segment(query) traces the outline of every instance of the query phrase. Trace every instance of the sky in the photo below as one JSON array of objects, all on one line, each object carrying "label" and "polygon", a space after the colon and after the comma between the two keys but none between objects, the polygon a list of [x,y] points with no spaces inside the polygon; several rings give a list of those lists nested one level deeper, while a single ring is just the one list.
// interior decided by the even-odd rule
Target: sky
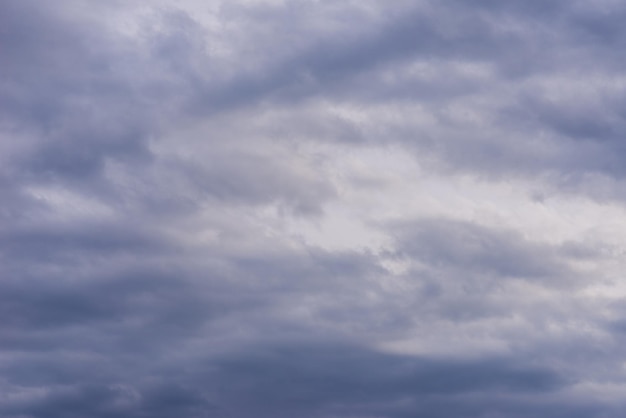
[{"label": "sky", "polygon": [[0,5],[0,415],[4,418],[249,418],[618,418],[626,409],[626,67],[626,3],[615,0],[150,0],[1,0]]}]

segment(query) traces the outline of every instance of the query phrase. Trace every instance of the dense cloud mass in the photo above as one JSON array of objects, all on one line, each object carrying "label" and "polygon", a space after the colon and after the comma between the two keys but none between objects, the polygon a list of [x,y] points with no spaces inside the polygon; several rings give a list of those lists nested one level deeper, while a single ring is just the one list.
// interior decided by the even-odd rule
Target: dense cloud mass
[{"label": "dense cloud mass", "polygon": [[626,266],[626,57],[626,3],[610,0],[448,0],[240,0],[234,1],[2,0],[0,6],[0,415],[4,418],[140,417],[479,418],[618,418],[626,408],[626,306],[623,276]]}]

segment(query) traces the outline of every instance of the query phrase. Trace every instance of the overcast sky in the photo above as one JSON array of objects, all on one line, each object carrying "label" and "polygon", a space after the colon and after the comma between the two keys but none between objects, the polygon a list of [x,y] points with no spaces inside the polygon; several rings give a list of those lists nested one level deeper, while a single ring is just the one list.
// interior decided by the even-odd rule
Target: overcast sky
[{"label": "overcast sky", "polygon": [[0,415],[4,418],[405,418],[622,418],[626,405],[626,2],[616,0],[149,0],[1,0],[0,5]]}]

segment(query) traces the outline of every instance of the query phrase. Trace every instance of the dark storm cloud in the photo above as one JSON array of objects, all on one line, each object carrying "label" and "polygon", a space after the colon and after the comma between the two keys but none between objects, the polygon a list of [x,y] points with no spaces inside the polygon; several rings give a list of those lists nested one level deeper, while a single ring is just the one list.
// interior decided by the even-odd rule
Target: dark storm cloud
[{"label": "dark storm cloud", "polygon": [[[97,417],[142,417],[146,416],[161,417],[168,417],[174,415],[196,416],[200,417],[215,416],[216,408],[193,388],[183,387],[173,384],[164,384],[158,387],[149,389],[141,394],[141,400],[136,399],[139,393],[135,390],[124,387],[110,387],[93,385],[82,387],[69,387],[53,391],[42,399],[27,406],[26,410],[29,416],[36,416],[63,417],[87,415]],[[11,417],[21,415],[25,409],[18,401],[15,406],[5,409],[4,413]]]},{"label": "dark storm cloud", "polygon": [[[78,413],[87,413],[95,417],[105,417],[115,413],[125,416],[166,416],[188,412],[195,416],[319,416],[338,416],[344,414],[388,413],[392,410],[395,417],[411,412],[427,417],[426,405],[432,415],[446,409],[444,399],[458,399],[457,405],[446,412],[461,416],[463,408],[472,407],[472,397],[495,391],[501,395],[516,394],[549,393],[562,387],[562,378],[550,370],[517,364],[508,359],[497,359],[473,361],[443,360],[386,355],[343,345],[320,344],[295,345],[287,343],[281,346],[251,346],[248,350],[194,359],[195,365],[179,364],[179,370],[169,370],[167,379],[156,382],[128,382],[124,384],[107,384],[106,358],[100,356],[72,361],[57,359],[54,364],[61,369],[50,371],[50,363],[37,359],[29,370],[20,370],[20,375],[56,376],[53,382],[62,384],[28,405],[20,405],[19,401],[3,410],[10,414],[12,409],[38,416],[46,411],[47,416],[71,416]],[[92,372],[91,383],[76,387],[69,382],[77,378],[86,379]],[[513,409],[506,401],[493,409]],[[466,400],[463,395],[472,395]]]},{"label": "dark storm cloud", "polygon": [[[403,300],[392,292],[384,303],[366,304],[368,290],[380,290],[375,279],[386,274],[371,258],[358,254],[286,253],[278,257],[211,254],[220,263],[197,271],[181,265],[178,269],[150,260],[148,255],[159,257],[147,242],[140,252],[136,243],[118,248],[138,258],[143,271],[128,267],[111,277],[105,264],[123,266],[121,254],[113,255],[75,241],[75,247],[60,248],[61,252],[83,251],[82,263],[94,264],[93,270],[56,264],[56,269],[30,272],[46,276],[3,281],[0,302],[3,316],[11,319],[0,327],[5,347],[18,354],[14,362],[1,366],[6,379],[23,388],[46,388],[44,393],[23,394],[1,406],[6,416],[70,416],[83,413],[92,416],[166,416],[182,414],[193,416],[335,416],[376,414],[386,416],[462,416],[469,410],[482,417],[495,410],[514,417],[569,412],[570,406],[558,403],[521,406],[515,398],[540,393],[544,396],[574,383],[554,370],[529,364],[526,358],[453,359],[404,356],[379,353],[344,344],[320,344],[318,339],[345,339],[348,334],[317,329],[323,323],[349,328],[365,326],[371,330],[392,331],[403,323],[381,320],[382,316],[407,315],[392,309]],[[463,255],[452,257],[450,253],[464,253],[453,242],[460,232],[472,233],[494,247],[521,246],[517,237],[469,225],[442,222],[431,227],[444,237],[437,247],[449,264],[467,270]],[[294,322],[288,315],[277,317],[275,312],[306,305],[311,299],[320,301],[311,309],[315,324]],[[248,339],[266,341],[248,346],[219,333],[220,324],[238,328]],[[496,395],[514,398],[495,402],[488,398]],[[594,407],[579,416],[592,418]],[[451,276],[442,280],[460,280]]]},{"label": "dark storm cloud", "polygon": [[[622,44],[624,7],[549,1],[409,2],[388,6],[373,1],[360,8],[344,2],[295,2],[283,5],[222,4],[210,23],[188,10],[163,7],[137,19],[136,34],[124,33],[134,2],[8,1],[0,3],[0,356],[0,415],[10,418],[71,417],[468,417],[618,417],[620,404],[582,391],[603,384],[620,385],[623,308],[580,294],[591,274],[575,262],[595,263],[617,248],[598,249],[587,242],[552,244],[528,238],[520,231],[445,218],[402,219],[381,231],[393,241],[391,250],[332,250],[313,247],[289,222],[323,222],[333,204],[350,195],[342,170],[325,161],[325,151],[340,156],[349,148],[395,143],[428,169],[477,175],[484,179],[547,179],[555,192],[592,194],[583,183],[587,175],[602,175],[615,181],[605,196],[623,197],[623,87],[615,88],[624,62],[616,51]],[[344,106],[363,112],[356,121],[323,113]],[[459,118],[456,109],[476,111],[478,117]],[[428,117],[414,119],[411,106],[421,107]],[[388,262],[408,262],[406,270],[390,268]],[[560,94],[572,86],[580,95]]]},{"label": "dark storm cloud", "polygon": [[286,346],[280,347],[257,347],[250,352],[232,354],[220,360],[217,369],[218,379],[224,383],[223,397],[234,409],[239,401],[243,409],[235,415],[249,415],[253,409],[263,416],[290,416],[294,414],[309,416],[332,416],[347,413],[357,414],[376,413],[399,404],[404,404],[418,413],[421,403],[444,396],[451,396],[495,390],[502,393],[512,392],[519,393],[557,390],[561,384],[559,376],[548,370],[516,365],[505,359],[495,359],[487,361],[459,361],[397,356],[365,351],[360,349],[342,345],[316,346]]},{"label": "dark storm cloud", "polygon": [[[100,262],[92,255],[82,255],[83,263],[96,264],[92,270],[75,266],[63,268],[57,261],[54,268],[31,272],[46,275],[37,277],[4,277],[0,302],[3,317],[8,318],[0,328],[3,346],[12,353],[15,361],[1,366],[3,376],[13,384],[33,391],[2,404],[4,415],[51,416],[69,416],[73,414],[139,416],[168,416],[176,414],[232,416],[220,410],[237,407],[238,402],[216,389],[244,384],[238,377],[216,376],[210,371],[220,367],[222,360],[211,355],[215,351],[231,351],[229,335],[214,338],[206,332],[224,322],[240,329],[250,337],[272,339],[292,334],[295,324],[281,324],[283,319],[274,317],[273,310],[315,296],[328,297],[331,286],[334,296],[351,293],[350,285],[333,285],[345,281],[357,287],[367,259],[319,254],[311,259],[294,254],[289,259],[252,261],[239,258],[231,261],[231,266],[193,271],[182,266],[178,269],[158,267],[146,271],[151,262],[142,257],[143,270],[124,268],[119,255]],[[97,268],[99,263],[118,265],[116,276]],[[248,354],[242,353],[239,361],[247,362]],[[214,403],[221,408],[216,415]],[[134,258],[142,256],[133,250]],[[298,333],[305,335],[307,330],[301,329]]]}]

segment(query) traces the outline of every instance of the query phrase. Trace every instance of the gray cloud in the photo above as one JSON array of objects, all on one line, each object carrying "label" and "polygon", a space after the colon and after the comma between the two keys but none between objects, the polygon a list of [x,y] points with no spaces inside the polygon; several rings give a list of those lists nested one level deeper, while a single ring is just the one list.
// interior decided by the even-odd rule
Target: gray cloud
[{"label": "gray cloud", "polygon": [[[472,401],[464,400],[464,395],[490,392],[523,394],[556,391],[562,385],[560,377],[551,371],[516,364],[506,359],[494,359],[487,361],[452,361],[385,355],[341,345],[286,345],[277,347],[250,346],[248,350],[197,360],[197,365],[190,369],[167,370],[169,378],[156,384],[136,381],[123,384],[107,384],[106,358],[98,357],[65,363],[58,358],[51,370],[49,363],[36,361],[29,368],[20,370],[21,375],[35,374],[30,378],[39,379],[43,376],[54,376],[53,382],[64,384],[30,405],[26,411],[37,416],[45,410],[53,416],[65,416],[78,413],[90,413],[96,416],[109,416],[116,413],[128,416],[142,416],[149,413],[158,416],[187,412],[197,416],[208,414],[219,416],[289,416],[293,414],[308,416],[331,416],[346,413],[362,413],[392,410],[397,417],[428,404],[433,414],[446,409],[443,397],[459,398],[456,414],[465,406],[472,408]],[[92,380],[91,384],[71,385],[73,379]],[[504,403],[494,408],[504,410],[512,408]]]},{"label": "gray cloud", "polygon": [[510,278],[515,279],[540,280],[547,285],[552,280],[575,279],[575,273],[569,269],[565,260],[560,259],[558,248],[529,242],[514,231],[501,231],[483,227],[473,223],[439,219],[424,219],[413,225],[401,225],[397,227],[400,243],[401,255],[419,260],[442,270],[452,268],[467,276],[475,274],[496,277],[500,279]]},{"label": "gray cloud", "polygon": [[557,1],[403,2],[228,2],[162,2],[160,6],[126,2],[58,1],[54,5],[8,0],[0,5],[0,379],[0,415],[7,418],[72,417],[294,417],[618,417],[623,409],[622,353],[625,309],[619,301],[623,248],[620,238],[623,203],[623,61],[617,52],[623,42],[622,5]]}]

